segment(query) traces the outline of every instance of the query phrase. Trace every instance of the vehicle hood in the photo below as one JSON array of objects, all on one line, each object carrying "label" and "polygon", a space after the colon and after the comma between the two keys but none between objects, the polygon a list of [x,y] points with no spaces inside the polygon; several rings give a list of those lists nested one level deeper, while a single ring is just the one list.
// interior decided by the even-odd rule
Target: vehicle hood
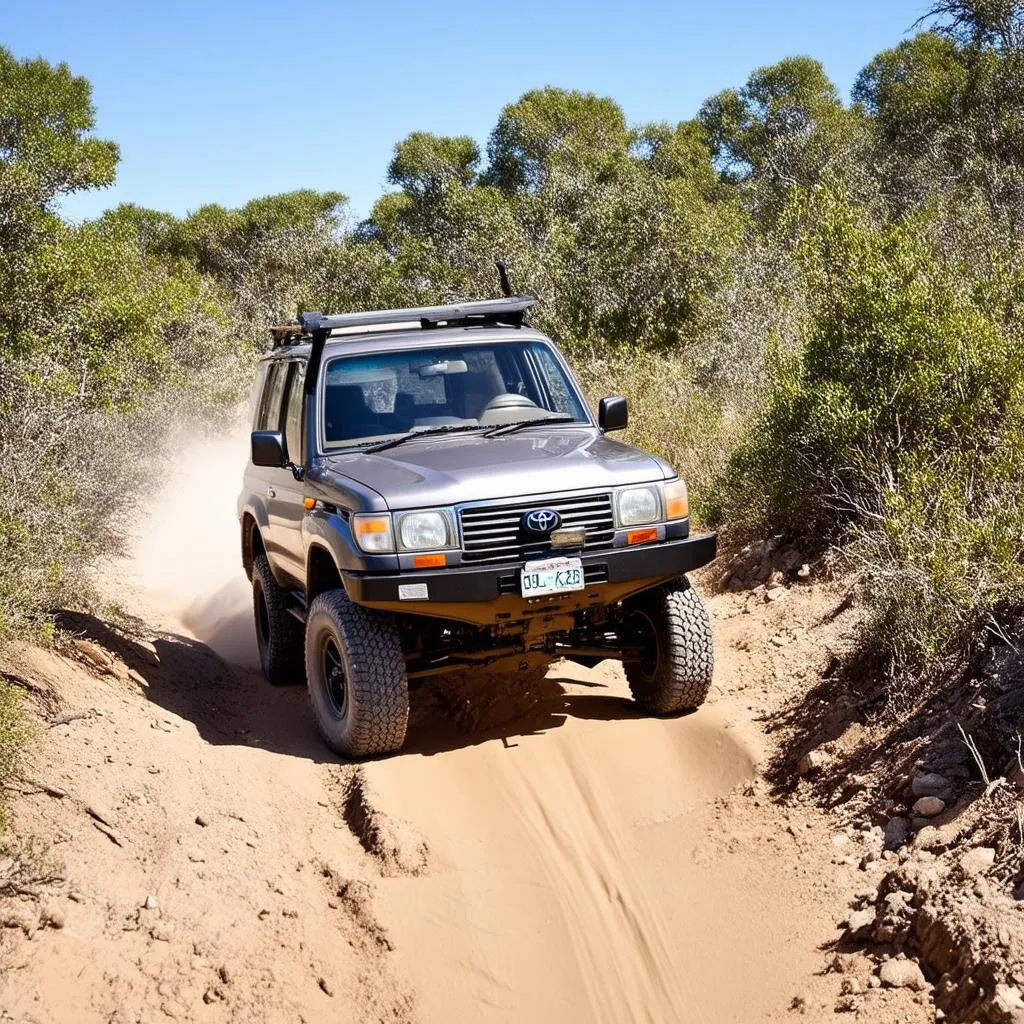
[{"label": "vehicle hood", "polygon": [[669,466],[653,456],[592,430],[542,430],[536,428],[505,437],[455,436],[412,441],[376,454],[349,452],[325,457],[324,468],[328,474],[347,477],[377,491],[393,510],[617,486],[671,478],[674,474]]}]

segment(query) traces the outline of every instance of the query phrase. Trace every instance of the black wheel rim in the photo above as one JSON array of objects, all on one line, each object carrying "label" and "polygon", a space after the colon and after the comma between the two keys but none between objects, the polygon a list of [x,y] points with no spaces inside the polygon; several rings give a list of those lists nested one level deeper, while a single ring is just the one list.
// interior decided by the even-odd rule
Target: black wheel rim
[{"label": "black wheel rim", "polygon": [[321,656],[321,671],[325,692],[331,708],[337,717],[343,717],[347,706],[347,688],[343,658],[339,647],[334,637],[330,634],[325,634],[320,646]]},{"label": "black wheel rim", "polygon": [[256,610],[257,630],[259,645],[261,653],[266,650],[269,645],[270,635],[270,628],[269,615],[265,595],[261,586],[257,589]]},{"label": "black wheel rim", "polygon": [[660,654],[657,630],[652,620],[645,612],[635,610],[628,620],[628,645],[637,648],[641,651],[640,657],[634,661],[646,679],[650,679],[654,677],[657,671]]}]

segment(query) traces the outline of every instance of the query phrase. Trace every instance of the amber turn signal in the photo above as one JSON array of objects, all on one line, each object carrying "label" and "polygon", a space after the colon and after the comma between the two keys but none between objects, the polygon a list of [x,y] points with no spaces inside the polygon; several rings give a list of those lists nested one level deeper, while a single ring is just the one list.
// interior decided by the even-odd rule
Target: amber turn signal
[{"label": "amber turn signal", "polygon": [[677,480],[664,485],[664,491],[666,519],[671,521],[686,518],[689,514],[688,497],[686,485],[683,480]]},{"label": "amber turn signal", "polygon": [[364,536],[370,534],[381,534],[390,532],[390,520],[386,518],[361,518],[354,521],[354,528],[357,536]]},{"label": "amber turn signal", "polygon": [[310,497],[306,497],[303,501],[303,505],[306,510],[311,510],[315,508],[316,504],[316,499]]},{"label": "amber turn signal", "polygon": [[627,534],[627,544],[631,545],[651,542],[658,540],[658,530],[655,528],[647,528],[629,531]]},{"label": "amber turn signal", "polygon": [[413,566],[416,568],[427,568],[444,567],[446,564],[446,556],[443,554],[424,554],[413,556]]}]

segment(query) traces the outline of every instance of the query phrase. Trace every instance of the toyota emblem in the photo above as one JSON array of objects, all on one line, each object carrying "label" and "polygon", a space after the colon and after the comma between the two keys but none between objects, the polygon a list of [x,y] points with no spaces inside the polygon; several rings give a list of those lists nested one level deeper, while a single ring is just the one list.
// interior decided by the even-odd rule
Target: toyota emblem
[{"label": "toyota emblem", "polygon": [[526,512],[522,518],[522,526],[528,532],[540,535],[546,535],[561,525],[561,517],[559,513],[550,509],[537,509]]}]

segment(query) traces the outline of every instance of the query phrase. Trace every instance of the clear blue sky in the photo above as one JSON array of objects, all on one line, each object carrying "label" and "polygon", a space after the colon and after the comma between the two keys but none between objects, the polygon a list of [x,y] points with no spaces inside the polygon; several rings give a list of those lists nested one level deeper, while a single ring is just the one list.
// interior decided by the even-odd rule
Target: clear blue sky
[{"label": "clear blue sky", "polygon": [[90,216],[125,200],[181,215],[209,201],[238,206],[251,197],[303,187],[340,190],[351,198],[354,214],[363,216],[386,186],[386,169],[394,144],[412,130],[472,135],[484,144],[502,106],[528,89],[550,84],[613,96],[633,123],[691,118],[705,98],[724,87],[742,84],[752,69],[795,53],[816,56],[846,95],[860,69],[877,51],[897,43],[927,6],[926,0],[633,0],[629,1],[477,0],[364,2],[199,0],[112,2],[108,0],[7,0],[0,24],[0,42],[18,56],[63,61],[93,82],[98,134],[120,143],[122,159],[114,188],[70,198],[64,210],[73,217]]}]

